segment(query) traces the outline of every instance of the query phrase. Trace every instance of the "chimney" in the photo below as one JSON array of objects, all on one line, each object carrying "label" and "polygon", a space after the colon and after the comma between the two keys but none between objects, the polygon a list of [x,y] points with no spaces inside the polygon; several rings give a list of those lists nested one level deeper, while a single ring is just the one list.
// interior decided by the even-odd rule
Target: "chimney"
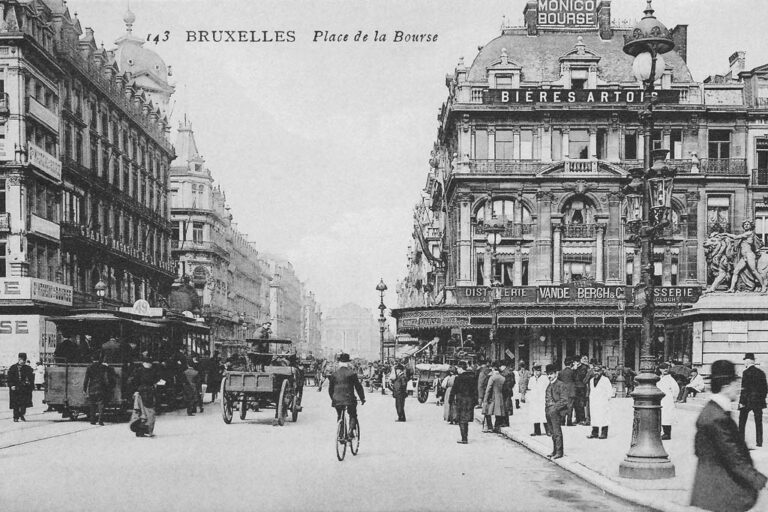
[{"label": "chimney", "polygon": [[526,4],[523,13],[528,35],[537,35],[537,24],[538,6],[536,0],[529,0]]},{"label": "chimney", "polygon": [[729,63],[731,78],[734,79],[738,79],[739,74],[745,70],[745,61],[746,51],[735,51],[729,58]]},{"label": "chimney", "polygon": [[673,40],[675,44],[675,50],[681,57],[683,61],[687,63],[687,33],[688,25],[677,25],[670,31]]},{"label": "chimney", "polygon": [[598,6],[597,11],[599,34],[602,40],[610,40],[613,36],[613,31],[611,27],[611,0],[601,0]]}]

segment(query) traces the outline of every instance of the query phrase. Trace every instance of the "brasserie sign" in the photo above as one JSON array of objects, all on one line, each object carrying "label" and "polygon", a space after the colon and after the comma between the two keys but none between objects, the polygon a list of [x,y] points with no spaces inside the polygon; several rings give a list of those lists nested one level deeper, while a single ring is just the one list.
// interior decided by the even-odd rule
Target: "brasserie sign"
[{"label": "brasserie sign", "polygon": [[536,303],[541,304],[599,302],[614,302],[621,299],[631,301],[632,293],[632,288],[623,285],[611,286],[598,284],[586,285],[572,283],[561,285],[502,287],[497,290],[482,286],[457,288],[458,301],[465,304],[478,303],[487,303],[493,299],[494,294],[498,293],[498,298],[501,303]]},{"label": "brasserie sign", "polygon": [[660,103],[679,103],[680,92],[676,90],[661,90],[650,93],[636,89],[617,90],[591,89],[550,89],[530,88],[528,89],[489,89],[484,91],[483,100],[484,104],[519,104],[552,103],[562,104],[577,103],[610,104],[643,104],[652,97],[656,97]]}]

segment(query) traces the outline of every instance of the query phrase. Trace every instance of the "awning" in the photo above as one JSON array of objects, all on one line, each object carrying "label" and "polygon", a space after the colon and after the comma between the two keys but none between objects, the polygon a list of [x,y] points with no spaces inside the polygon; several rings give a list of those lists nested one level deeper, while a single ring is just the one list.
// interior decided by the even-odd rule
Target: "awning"
[{"label": "awning", "polygon": [[435,345],[439,342],[439,338],[435,337],[434,339],[417,350],[414,354],[415,355],[421,352],[431,346]]},{"label": "awning", "polygon": [[398,347],[395,357],[399,359],[401,358],[410,357],[414,355],[414,353],[418,351],[418,346],[405,346],[403,347]]},{"label": "awning", "polygon": [[79,314],[57,317],[51,317],[50,320],[57,324],[75,323],[84,323],[123,322],[144,327],[157,328],[161,327],[157,323],[131,319],[121,317],[108,313],[88,313],[84,314]]}]

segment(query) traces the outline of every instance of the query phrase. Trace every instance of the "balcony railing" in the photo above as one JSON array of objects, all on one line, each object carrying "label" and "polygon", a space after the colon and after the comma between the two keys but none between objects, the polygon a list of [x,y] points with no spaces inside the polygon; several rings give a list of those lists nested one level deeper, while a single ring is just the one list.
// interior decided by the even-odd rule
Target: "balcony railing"
[{"label": "balcony railing", "polygon": [[561,226],[562,234],[563,238],[596,238],[598,228],[598,224],[566,224]]},{"label": "balcony railing", "polygon": [[598,169],[598,160],[588,159],[570,159],[564,161],[564,172],[569,173],[597,173]]},{"label": "balcony railing", "polygon": [[158,267],[167,272],[174,273],[176,265],[175,261],[171,260],[167,260],[157,257],[153,254],[140,250],[133,245],[125,243],[108,235],[103,235],[98,231],[85,226],[69,222],[63,222],[61,225],[61,232],[62,238],[75,238],[84,239],[108,249],[125,257],[131,258],[145,264]]},{"label": "balcony railing", "polygon": [[535,174],[546,166],[552,164],[534,160],[478,159],[470,160],[470,169],[472,173],[489,174]]},{"label": "balcony railing", "polygon": [[[503,238],[521,238],[529,236],[533,233],[533,223],[525,223],[513,222],[509,220],[505,220],[504,225],[504,230],[500,233]],[[475,227],[475,235],[485,235],[486,231],[484,223],[481,220]]]},{"label": "balcony railing", "polygon": [[230,253],[219,243],[208,241],[198,241],[186,240],[182,241],[176,240],[171,240],[171,249],[174,250],[203,251],[217,252],[226,255]]},{"label": "balcony railing", "polygon": [[701,159],[700,165],[701,173],[723,175],[748,175],[746,159],[713,159],[707,158],[705,159]]},{"label": "balcony railing", "polygon": [[752,169],[752,185],[768,186],[768,169]]}]

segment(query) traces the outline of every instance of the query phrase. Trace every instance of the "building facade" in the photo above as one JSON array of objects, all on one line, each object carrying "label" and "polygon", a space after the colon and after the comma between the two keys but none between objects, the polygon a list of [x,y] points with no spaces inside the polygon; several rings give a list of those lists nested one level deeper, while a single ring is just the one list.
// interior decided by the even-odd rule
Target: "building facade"
[{"label": "building facade", "polygon": [[307,289],[306,285],[302,283],[302,306],[301,335],[298,346],[298,351],[304,354],[311,354],[315,356],[322,354],[321,353],[322,312],[319,304],[316,300],[314,292]]},{"label": "building facade", "polygon": [[269,320],[272,324],[271,328],[274,337],[288,339],[297,342],[303,339],[303,291],[302,284],[295,272],[292,264],[287,260],[279,256],[271,254],[263,254],[263,263],[268,270],[271,280],[269,286]]},{"label": "building facade", "polygon": [[327,312],[323,321],[322,347],[325,357],[332,357],[341,352],[347,353],[352,356],[372,360],[380,359],[380,347],[379,332],[375,318],[371,311],[356,304],[348,303]]},{"label": "building facade", "polygon": [[254,330],[269,318],[269,275],[257,251],[246,235],[239,231],[227,204],[225,194],[218,185],[214,185],[214,179],[198,150],[191,124],[186,116],[179,125],[176,142],[178,157],[171,169],[170,183],[172,226],[172,254],[179,261],[178,276],[190,280],[201,299],[201,314],[211,328],[211,341],[214,348],[244,346],[244,340],[253,336]]},{"label": "building facade", "polygon": [[109,51],[97,46],[92,29],[84,30],[62,0],[36,0],[29,2],[0,1],[0,66],[2,135],[0,153],[0,301],[3,307],[2,320],[12,326],[0,333],[3,360],[8,360],[7,353],[23,347],[31,357],[52,353],[56,340],[55,326],[45,319],[66,309],[96,304],[95,286],[100,280],[107,285],[105,303],[126,306],[141,298],[156,306],[168,292],[175,273],[169,250],[168,171],[175,152],[168,140],[167,105],[173,91],[167,66],[157,54],[143,47],[143,41],[131,33],[135,15],[126,13],[126,32]]},{"label": "building facade", "polygon": [[[561,362],[567,356],[585,354],[613,367],[621,360],[634,367],[639,363],[640,309],[634,307],[635,286],[640,282],[640,248],[626,226],[626,203],[621,191],[628,181],[628,170],[642,166],[644,143],[639,115],[649,101],[632,71],[633,58],[623,53],[624,38],[632,29],[611,23],[610,0],[582,3],[595,8],[578,19],[539,11],[539,2],[528,1],[524,9],[525,26],[503,28],[501,34],[482,47],[470,66],[461,61],[446,80],[449,95],[441,110],[440,123],[422,200],[415,210],[415,225],[406,278],[399,285],[398,331],[429,340],[438,335],[443,351],[462,344],[470,333],[476,349],[491,358],[511,357],[531,363]],[[768,192],[768,85],[765,66],[746,72],[743,52],[735,52],[725,74],[696,82],[687,65],[687,24],[671,29],[677,48],[663,56],[663,72],[656,84],[655,126],[651,138],[652,149],[667,148],[667,163],[677,168],[671,222],[655,243],[653,262],[658,320],[656,354],[682,358],[691,354],[685,335],[665,330],[660,323],[696,301],[713,276],[707,267],[703,244],[713,229],[738,233],[744,219],[757,218],[760,236],[767,237]],[[557,24],[560,19],[586,21],[578,25]]]}]

